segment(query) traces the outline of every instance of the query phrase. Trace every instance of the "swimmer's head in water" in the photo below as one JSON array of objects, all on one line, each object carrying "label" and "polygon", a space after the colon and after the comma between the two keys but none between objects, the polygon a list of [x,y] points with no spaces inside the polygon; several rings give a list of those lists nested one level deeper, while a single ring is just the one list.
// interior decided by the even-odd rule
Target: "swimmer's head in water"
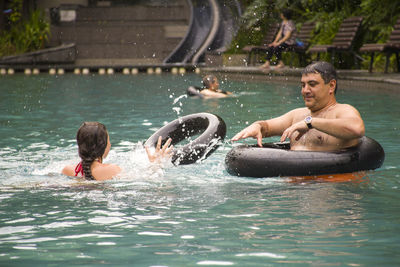
[{"label": "swimmer's head in water", "polygon": [[91,173],[91,164],[97,159],[102,159],[106,149],[108,141],[108,134],[105,126],[98,122],[84,122],[80,127],[77,133],[77,139],[79,155],[82,160],[82,166],[84,173],[86,179],[94,179]]},{"label": "swimmer's head in water", "polygon": [[311,64],[305,67],[301,74],[306,75],[312,73],[320,74],[322,79],[324,80],[325,84],[329,83],[332,79],[336,81],[335,93],[336,95],[337,87],[337,74],[335,69],[333,65],[327,62],[323,61],[318,61],[316,62]]},{"label": "swimmer's head in water", "polygon": [[[204,76],[202,81],[204,88],[211,89],[212,86],[216,83],[217,83],[218,80],[217,80],[216,76],[212,75],[208,75]],[[217,87],[216,89],[218,89]]]}]

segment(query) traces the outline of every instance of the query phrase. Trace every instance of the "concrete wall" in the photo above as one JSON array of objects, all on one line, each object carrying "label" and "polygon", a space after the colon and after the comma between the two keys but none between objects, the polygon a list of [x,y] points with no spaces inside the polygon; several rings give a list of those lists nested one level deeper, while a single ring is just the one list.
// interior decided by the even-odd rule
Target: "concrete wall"
[{"label": "concrete wall", "polygon": [[179,43],[185,35],[188,28],[190,13],[185,0],[176,0],[173,5],[151,5],[113,6],[104,7],[100,6],[89,7],[81,6],[64,6],[60,7],[61,21],[51,24],[51,37],[49,41],[50,47],[68,43],[76,43],[77,55],[77,60],[92,60],[107,59],[115,61],[121,60],[140,61],[144,63],[160,63]]},{"label": "concrete wall", "polygon": [[43,9],[43,10],[54,7],[59,7],[59,6],[68,4],[69,5],[77,5],[88,6],[88,0],[41,0],[37,1],[37,6],[39,9]]}]

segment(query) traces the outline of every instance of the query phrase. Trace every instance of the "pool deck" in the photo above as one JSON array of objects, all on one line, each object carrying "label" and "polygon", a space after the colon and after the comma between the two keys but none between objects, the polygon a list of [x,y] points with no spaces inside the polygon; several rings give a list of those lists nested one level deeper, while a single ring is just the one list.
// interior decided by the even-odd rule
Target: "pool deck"
[{"label": "pool deck", "polygon": [[[259,82],[268,82],[289,83],[294,84],[299,83],[301,75],[302,68],[297,68],[285,67],[281,69],[276,69],[273,67],[267,71],[254,66],[225,66],[209,67],[205,65],[179,64],[159,64],[136,64],[116,65],[78,66],[44,66],[37,68],[33,66],[15,66],[15,68],[8,66],[0,66],[0,77],[4,75],[11,75],[17,72],[21,72],[27,75],[42,73],[47,73],[55,75],[61,75],[69,72],[77,74],[103,74],[107,75],[120,73],[125,74],[136,74],[140,73],[155,74],[167,73],[184,75],[185,73],[194,72],[198,74],[214,73],[220,76],[235,80],[253,80]],[[370,73],[366,70],[338,70],[338,83],[340,87],[347,89],[356,88],[361,88],[363,91],[368,90],[400,91],[400,73],[390,73],[374,72]]]},{"label": "pool deck", "polygon": [[[275,69],[272,67],[269,71],[262,70],[257,67],[249,66],[245,66],[241,67],[206,67],[201,69],[201,73],[214,73],[228,77],[231,79],[242,79],[246,77],[248,80],[272,82],[282,83],[282,82],[295,84],[300,82],[301,72],[304,68],[292,68],[286,67],[282,69]],[[371,73],[366,70],[338,70],[338,85],[346,89],[357,88],[361,88],[364,90],[383,90],[396,91],[400,90],[400,73],[389,73],[373,72]]]}]

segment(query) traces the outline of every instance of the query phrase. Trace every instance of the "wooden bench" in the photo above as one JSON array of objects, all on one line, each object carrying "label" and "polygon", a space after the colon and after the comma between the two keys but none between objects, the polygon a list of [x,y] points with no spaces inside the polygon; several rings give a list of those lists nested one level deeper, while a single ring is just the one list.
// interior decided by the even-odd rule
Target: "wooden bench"
[{"label": "wooden bench", "polygon": [[387,73],[391,54],[396,53],[397,71],[400,72],[400,62],[399,58],[400,46],[400,17],[394,26],[394,28],[390,36],[388,41],[385,43],[365,44],[360,48],[360,52],[367,52],[371,53],[371,58],[369,66],[369,72],[372,72],[374,58],[375,52],[381,52],[386,54],[386,59],[385,68],[384,72]]},{"label": "wooden bench", "polygon": [[[302,26],[299,32],[295,34],[296,41],[296,45],[291,46],[289,47],[287,52],[292,52],[298,55],[299,57],[300,65],[303,66],[306,64],[306,60],[305,56],[308,49],[310,45],[311,38],[315,28],[315,22],[307,22],[302,25]],[[290,60],[293,61],[293,58]]]},{"label": "wooden bench", "polygon": [[[305,22],[302,26],[299,32],[296,32],[295,35],[296,40],[301,42],[302,45],[297,44],[292,46],[289,46],[286,50],[286,52],[292,52],[299,55],[300,62],[301,66],[305,64],[305,56],[306,52],[309,47],[311,39],[315,26],[315,22]],[[256,55],[262,52],[265,52],[268,48],[268,44],[273,42],[277,33],[279,29],[280,24],[276,24],[271,26],[264,39],[263,40],[262,45],[258,46],[251,45],[245,46],[242,50],[248,53],[248,63],[254,65],[256,60],[256,56],[254,56],[253,63],[251,60],[253,55]],[[290,60],[293,61],[293,58]]]},{"label": "wooden bench", "polygon": [[268,30],[263,40],[261,45],[258,46],[254,45],[247,45],[241,50],[247,53],[248,53],[248,61],[247,59],[248,64],[252,64],[254,65],[256,61],[256,56],[254,56],[253,61],[255,62],[252,62],[252,56],[257,54],[267,49],[269,44],[273,42],[277,33],[279,29],[280,24],[276,23],[272,23]]},{"label": "wooden bench", "polygon": [[363,19],[362,17],[349,17],[351,18],[344,19],[339,28],[339,29],[334,38],[332,44],[328,45],[316,45],[310,48],[309,51],[311,53],[317,53],[317,59],[318,61],[321,53],[326,53],[331,52],[331,63],[334,64],[335,60],[336,53],[338,53],[340,57],[343,52],[351,53],[354,57],[355,62],[358,63],[357,59],[364,60],[354,51],[354,46],[356,38],[358,35],[361,28],[361,24]]}]

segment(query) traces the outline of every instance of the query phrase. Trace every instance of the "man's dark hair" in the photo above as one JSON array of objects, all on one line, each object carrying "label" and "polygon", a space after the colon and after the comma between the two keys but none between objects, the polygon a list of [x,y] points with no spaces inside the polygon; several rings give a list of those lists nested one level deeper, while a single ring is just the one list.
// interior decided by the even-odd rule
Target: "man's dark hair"
[{"label": "man's dark hair", "polygon": [[290,20],[292,17],[292,13],[290,9],[283,9],[281,12],[282,15],[288,20]]},{"label": "man's dark hair", "polygon": [[301,73],[302,75],[306,75],[312,73],[320,74],[325,83],[326,84],[330,82],[331,80],[335,80],[336,81],[336,85],[334,93],[336,94],[337,88],[337,74],[335,69],[333,65],[327,62],[323,61],[317,61],[305,67]]}]

